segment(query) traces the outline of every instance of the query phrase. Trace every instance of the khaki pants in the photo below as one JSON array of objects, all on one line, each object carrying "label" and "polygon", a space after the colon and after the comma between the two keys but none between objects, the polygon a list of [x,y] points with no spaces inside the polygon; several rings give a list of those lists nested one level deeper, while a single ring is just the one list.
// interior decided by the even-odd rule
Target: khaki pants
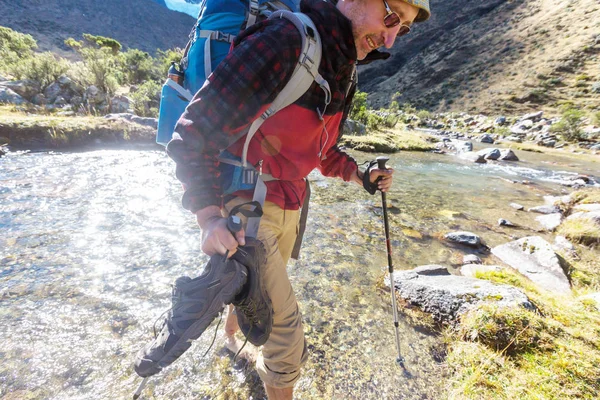
[{"label": "khaki pants", "polygon": [[[284,210],[272,202],[265,201],[257,238],[265,245],[267,256],[267,262],[262,271],[262,278],[273,307],[273,328],[268,340],[263,346],[256,363],[258,374],[266,385],[277,388],[293,387],[300,376],[300,370],[308,358],[304,336],[301,314],[298,307],[297,301],[287,274],[286,266],[291,254],[298,232],[299,210]],[[227,212],[237,205],[250,200],[240,198],[236,198],[226,203],[225,208]]]}]

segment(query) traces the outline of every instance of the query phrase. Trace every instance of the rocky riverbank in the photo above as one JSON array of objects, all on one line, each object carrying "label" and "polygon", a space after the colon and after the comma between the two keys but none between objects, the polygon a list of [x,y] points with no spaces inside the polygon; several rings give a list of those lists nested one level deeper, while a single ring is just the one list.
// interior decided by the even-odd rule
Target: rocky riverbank
[{"label": "rocky riverbank", "polygon": [[[464,251],[462,265],[424,265],[409,271],[397,271],[393,282],[402,311],[420,325],[442,326],[448,343],[446,360],[452,374],[452,392],[474,391],[486,398],[503,398],[510,392],[512,398],[554,398],[553,393],[571,393],[567,398],[594,398],[599,392],[597,384],[600,374],[595,366],[600,360],[598,328],[600,321],[600,270],[598,247],[600,243],[600,189],[589,187],[566,196],[545,198],[544,204],[527,209],[516,203],[506,205],[523,213],[539,213],[538,222],[545,227],[541,231],[553,233],[555,242],[551,243],[539,236],[520,234],[522,227],[500,218],[497,225],[514,230],[515,240],[489,249],[484,239],[470,232],[459,231],[446,234],[443,239],[453,248]],[[544,377],[549,375],[556,377],[550,384]],[[486,257],[486,264],[474,252]],[[504,382],[489,386],[489,381]]]}]

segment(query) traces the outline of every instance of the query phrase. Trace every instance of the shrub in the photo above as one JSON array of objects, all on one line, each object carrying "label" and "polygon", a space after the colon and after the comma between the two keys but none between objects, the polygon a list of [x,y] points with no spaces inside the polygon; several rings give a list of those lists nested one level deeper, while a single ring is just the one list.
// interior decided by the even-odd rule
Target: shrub
[{"label": "shrub", "polygon": [[39,82],[42,91],[55,81],[69,69],[68,62],[61,58],[56,57],[52,52],[45,52],[43,53],[35,54],[32,56],[23,60],[17,65],[13,66],[12,73],[17,79],[29,79]]},{"label": "shrub", "polygon": [[130,49],[122,54],[120,61],[120,66],[126,83],[135,84],[139,84],[149,80],[159,80],[161,77],[158,71],[157,62],[148,53],[135,49]]},{"label": "shrub", "polygon": [[159,83],[152,81],[147,81],[138,87],[138,89],[133,93],[130,96],[133,101],[133,109],[135,114],[146,117],[157,117],[161,86]]},{"label": "shrub", "polygon": [[99,48],[108,48],[115,55],[119,53],[122,47],[122,46],[117,40],[110,38],[101,36],[97,36],[85,33],[83,35],[85,41],[89,44],[93,46],[97,46]]},{"label": "shrub", "polygon": [[99,89],[110,97],[114,94],[120,81],[122,81],[122,74],[118,67],[118,58],[113,55],[111,50],[107,48],[98,48],[82,48],[78,51],[82,56],[84,60],[84,65],[80,71],[80,76],[77,77],[81,84],[88,86],[93,84]]},{"label": "shrub", "polygon": [[172,62],[180,62],[183,54],[183,50],[179,48],[171,49],[165,51],[161,50],[157,50],[157,56],[158,80],[162,80],[166,75],[169,68]]},{"label": "shrub", "polygon": [[582,111],[572,108],[564,108],[562,113],[561,120],[550,127],[550,131],[561,135],[565,141],[573,142],[582,139],[583,135],[581,128],[584,116]]},{"label": "shrub", "polygon": [[417,117],[422,121],[424,121],[431,118],[431,114],[429,111],[425,110],[421,110],[417,113]]},{"label": "shrub", "polygon": [[30,57],[37,46],[35,39],[30,35],[17,32],[9,28],[0,26],[0,70],[8,72],[12,70],[13,66],[23,59]]}]

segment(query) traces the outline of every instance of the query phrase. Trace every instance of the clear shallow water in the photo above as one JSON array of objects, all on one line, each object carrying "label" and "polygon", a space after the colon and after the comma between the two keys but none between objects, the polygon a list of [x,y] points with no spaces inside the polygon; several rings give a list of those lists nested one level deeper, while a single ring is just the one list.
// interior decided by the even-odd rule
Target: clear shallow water
[{"label": "clear shallow water", "polygon": [[[163,153],[150,151],[99,151],[82,153],[12,153],[0,159],[0,397],[10,399],[129,399],[139,381],[132,369],[133,354],[151,338],[152,323],[169,306],[170,285],[178,276],[199,274],[207,259],[199,250],[199,232],[191,215],[179,206],[180,186],[173,176],[173,164]],[[289,272],[303,312],[311,356],[295,392],[300,399],[439,399],[443,390],[443,365],[433,359],[441,341],[401,321],[402,348],[411,377],[405,376],[395,364],[395,347],[389,294],[376,288],[387,268],[379,196],[370,196],[356,186],[312,174],[313,199],[301,260],[290,263]],[[518,152],[523,162],[476,166],[447,155],[400,153],[389,162],[397,171],[394,189],[388,194],[395,266],[396,270],[434,263],[457,267],[466,251],[445,246],[438,237],[454,229],[476,232],[490,246],[535,233],[532,229],[513,230],[496,226],[499,217],[536,229],[535,215],[515,211],[507,205],[515,201],[527,207],[543,204],[542,195],[559,195],[569,191],[554,182],[577,172],[595,175],[598,163],[572,165],[569,159],[547,164],[541,155]],[[214,348],[201,360],[201,356],[210,343],[214,329],[209,331],[183,357],[152,381],[144,392],[144,399],[260,399],[265,397],[254,368],[232,363],[232,355],[224,350],[220,331]],[[355,154],[361,162],[371,155]],[[528,185],[506,180],[531,181]]]}]

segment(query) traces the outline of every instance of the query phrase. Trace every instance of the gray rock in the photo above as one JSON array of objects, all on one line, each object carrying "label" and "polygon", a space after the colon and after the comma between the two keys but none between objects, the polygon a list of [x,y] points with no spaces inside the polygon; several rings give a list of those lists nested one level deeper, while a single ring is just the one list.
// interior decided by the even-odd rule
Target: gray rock
[{"label": "gray rock", "polygon": [[505,138],[505,140],[514,142],[521,143],[523,139],[517,136],[509,136]]},{"label": "gray rock", "polygon": [[505,263],[515,269],[541,287],[550,291],[563,294],[567,294],[571,292],[570,285],[561,265],[560,261],[549,243],[542,238],[537,236],[527,237],[502,245],[493,248],[491,252]]},{"label": "gray rock", "polygon": [[478,140],[482,143],[486,143],[493,144],[494,142],[494,140],[492,136],[488,134],[484,134],[480,136]]},{"label": "gray rock", "polygon": [[573,210],[576,211],[589,212],[600,211],[600,204],[592,203],[594,204],[578,204],[573,207]]},{"label": "gray rock", "polygon": [[595,151],[600,151],[600,143],[599,143],[597,144],[596,144],[590,147],[590,150]]},{"label": "gray rock", "polygon": [[530,212],[534,212],[544,214],[549,214],[561,212],[560,211],[559,207],[547,205],[542,205],[544,206],[538,206],[529,208],[528,211]]},{"label": "gray rock", "polygon": [[439,265],[422,265],[424,266],[419,266],[410,271],[421,275],[437,276],[442,275],[450,275],[450,274],[447,268],[443,266]]},{"label": "gray rock", "polygon": [[537,112],[524,115],[521,119],[521,121],[527,120],[531,120],[532,122],[536,122],[540,121],[543,115],[543,111],[539,111]]},{"label": "gray rock", "polygon": [[111,114],[104,115],[106,119],[122,119],[142,125],[151,127],[156,129],[158,126],[158,121],[156,118],[144,117],[140,117],[134,114],[128,113],[115,113]]},{"label": "gray rock", "polygon": [[31,102],[36,105],[41,106],[46,104],[47,102],[45,96],[41,93],[39,93],[34,96],[33,97]]},{"label": "gray rock", "polygon": [[120,95],[116,95],[110,101],[111,105],[110,107],[111,113],[131,113],[131,99],[125,96]]},{"label": "gray rock", "polygon": [[53,104],[56,106],[60,107],[66,105],[67,103],[66,99],[63,97],[59,95],[55,100]]},{"label": "gray rock", "polygon": [[544,202],[545,205],[554,206],[560,204],[568,204],[572,201],[569,195],[564,195],[566,196],[543,196]]},{"label": "gray rock", "polygon": [[367,134],[367,129],[365,125],[363,123],[349,119],[347,119],[344,124],[343,131],[345,135],[363,136]]},{"label": "gray rock", "polygon": [[486,162],[485,158],[481,155],[476,153],[468,152],[463,152],[458,154],[459,158],[476,163],[486,163]]},{"label": "gray rock", "polygon": [[99,90],[96,86],[92,85],[85,90],[83,98],[85,102],[86,102],[90,105],[95,106],[102,105],[106,101],[106,97],[104,93]]},{"label": "gray rock", "polygon": [[394,276],[394,284],[398,295],[409,303],[418,307],[423,311],[431,314],[436,321],[452,323],[456,321],[459,316],[472,309],[486,302],[492,302],[501,306],[513,307],[520,306],[532,309],[536,309],[524,293],[514,287],[506,285],[497,285],[489,281],[465,277],[450,275],[436,276],[420,275],[411,271],[401,271]]},{"label": "gray rock", "polygon": [[573,244],[565,237],[560,235],[555,237],[555,241],[553,246],[553,250],[561,252],[571,253],[572,255],[575,251],[575,248]]},{"label": "gray rock", "polygon": [[479,248],[482,244],[480,237],[473,233],[464,231],[459,231],[455,232],[452,232],[445,235],[444,236],[445,239],[451,242],[472,247]]},{"label": "gray rock", "polygon": [[471,254],[467,255],[466,254],[463,258],[463,264],[482,264],[482,261],[478,256]]},{"label": "gray rock", "polygon": [[53,104],[58,96],[60,95],[61,91],[61,87],[59,83],[58,82],[54,82],[45,89],[43,93],[48,103],[52,103]]},{"label": "gray rock", "polygon": [[488,148],[480,150],[476,153],[480,155],[481,155],[487,160],[497,160],[500,156],[501,154],[499,149],[495,148]]},{"label": "gray rock", "polygon": [[501,126],[506,124],[507,122],[507,121],[506,117],[502,116],[500,116],[494,121],[495,123],[496,124]]},{"label": "gray rock", "polygon": [[40,85],[37,81],[29,80],[20,80],[7,82],[2,83],[2,86],[10,89],[24,98],[30,101],[34,96],[40,92]]},{"label": "gray rock", "polygon": [[560,225],[562,218],[562,213],[552,213],[536,217],[536,221],[537,221],[541,224],[543,228],[549,231],[553,231]]},{"label": "gray rock", "polygon": [[594,211],[586,212],[580,211],[582,212],[577,212],[568,216],[566,219],[571,221],[572,220],[577,220],[577,219],[590,221],[595,222],[595,223],[600,225],[600,211]]},{"label": "gray rock", "polygon": [[501,150],[500,151],[500,155],[499,160],[510,161],[519,161],[519,159],[514,152],[510,149],[503,149]]},{"label": "gray rock", "polygon": [[12,90],[12,89],[4,87],[0,87],[0,103],[6,103],[19,105],[27,103],[27,100]]},{"label": "gray rock", "polygon": [[477,273],[490,272],[495,272],[503,270],[501,266],[492,265],[472,264],[463,265],[460,269],[460,272],[462,276],[475,278]]},{"label": "gray rock", "polygon": [[505,219],[500,218],[498,221],[498,225],[500,226],[515,227],[516,227],[516,225],[510,221]]},{"label": "gray rock", "polygon": [[510,206],[515,209],[518,210],[524,210],[524,206],[517,203],[510,203]]}]

